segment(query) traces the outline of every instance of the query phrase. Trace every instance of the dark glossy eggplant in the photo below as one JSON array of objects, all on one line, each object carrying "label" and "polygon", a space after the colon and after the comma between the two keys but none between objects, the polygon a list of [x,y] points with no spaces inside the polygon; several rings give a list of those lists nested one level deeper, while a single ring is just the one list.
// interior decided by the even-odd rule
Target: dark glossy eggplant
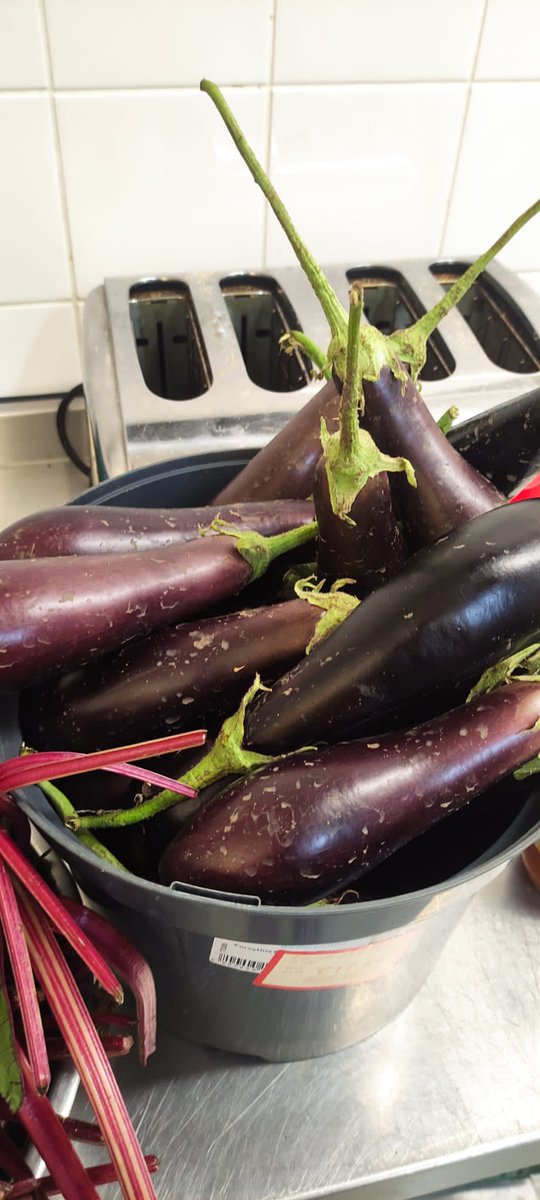
[{"label": "dark glossy eggplant", "polygon": [[14,691],[99,657],[132,639],[214,607],[219,601],[237,593],[253,579],[261,575],[272,558],[313,537],[314,526],[310,524],[266,539],[253,532],[204,537],[181,545],[124,554],[77,556],[1,562],[0,567],[0,687]]},{"label": "dark glossy eggplant", "polygon": [[353,524],[336,515],[332,508],[325,465],[321,458],[317,468],[314,485],[314,499],[318,530],[318,575],[328,583],[345,578],[355,580],[354,590],[356,595],[365,597],[401,571],[406,561],[404,540],[394,512],[388,475],[383,473],[367,482],[352,504],[349,515]]},{"label": "dark glossy eggplant", "polygon": [[349,292],[349,315],[345,374],[341,398],[337,432],[330,432],[325,421],[321,420],[322,455],[315,472],[313,496],[318,528],[318,577],[331,582],[345,578],[355,581],[356,595],[365,596],[401,570],[406,557],[402,535],[393,506],[387,471],[407,471],[410,486],[416,484],[410,466],[404,459],[382,455],[370,435],[359,428],[358,413],[362,390],[359,350],[362,308],[362,292],[354,285]]},{"label": "dark glossy eggplant", "polygon": [[43,685],[21,693],[18,716],[24,741],[35,749],[71,749],[85,752],[200,726],[216,732],[223,718],[235,709],[256,672],[268,683],[301,659],[322,613],[306,600],[296,599],[285,603],[247,610],[173,626],[132,642],[113,654]]},{"label": "dark glossy eggplant", "polygon": [[253,530],[264,536],[270,536],[313,520],[313,507],[309,502],[279,501],[262,503],[204,506],[181,509],[156,509],[109,506],[104,505],[68,506],[40,511],[21,519],[5,529],[0,535],[0,560],[20,559],[59,556],[133,552],[179,544],[196,539],[217,517],[240,529]]},{"label": "dark glossy eggplant", "polygon": [[380,450],[390,455],[402,454],[411,462],[415,472],[417,486],[413,490],[403,477],[394,477],[391,482],[394,499],[403,522],[410,551],[431,544],[465,522],[504,503],[505,497],[461,456],[445,436],[422,399],[418,387],[410,378],[403,384],[385,365],[376,380],[364,380],[365,410],[360,422],[371,434]]},{"label": "dark glossy eggplant", "polygon": [[280,753],[306,745],[340,741],[369,727],[388,728],[393,714],[409,710],[411,702],[422,697],[436,698],[437,692],[457,681],[474,680],[490,665],[539,638],[540,632],[540,500],[530,500],[496,509],[474,519],[410,560],[400,575],[367,598],[309,657],[285,676],[254,704],[246,723],[246,745],[266,753]]},{"label": "dark glossy eggplant", "polygon": [[309,903],[351,884],[411,840],[469,803],[473,798],[540,751],[540,686],[537,682],[506,685],[428,723],[406,731],[295,754],[232,783],[209,804],[202,807],[165,850],[160,862],[160,878],[166,885],[176,880],[213,889],[257,896],[265,903],[282,904]]},{"label": "dark glossy eggplant", "polygon": [[327,382],[284,426],[273,439],[256,454],[242,471],[214,497],[214,504],[225,504],[279,498],[291,498],[304,499],[312,495],[315,471],[322,452],[320,433],[321,416],[325,418],[330,429],[336,427],[339,408],[339,397],[333,382]]},{"label": "dark glossy eggplant", "polygon": [[531,472],[533,462],[540,454],[540,386],[516,397],[487,409],[476,416],[452,426],[447,436],[450,443],[475,469],[479,471],[507,496],[515,489],[516,485]]}]

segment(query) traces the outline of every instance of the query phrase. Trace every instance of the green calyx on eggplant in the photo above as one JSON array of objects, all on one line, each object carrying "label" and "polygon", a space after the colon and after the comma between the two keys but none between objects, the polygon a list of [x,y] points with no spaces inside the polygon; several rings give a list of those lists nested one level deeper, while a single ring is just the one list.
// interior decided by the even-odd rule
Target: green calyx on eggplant
[{"label": "green calyx on eggplant", "polygon": [[358,412],[363,410],[363,395],[358,351],[362,303],[362,293],[354,286],[349,293],[350,300],[346,365],[340,405],[338,429],[331,432],[321,417],[321,435],[322,455],[315,473],[313,496],[318,527],[318,571],[321,578],[333,580],[344,574],[356,580],[356,592],[364,597],[403,567],[406,557],[401,531],[393,507],[387,472],[404,471],[410,486],[417,486],[410,462],[402,457],[391,457],[380,452],[370,434],[358,425]]}]

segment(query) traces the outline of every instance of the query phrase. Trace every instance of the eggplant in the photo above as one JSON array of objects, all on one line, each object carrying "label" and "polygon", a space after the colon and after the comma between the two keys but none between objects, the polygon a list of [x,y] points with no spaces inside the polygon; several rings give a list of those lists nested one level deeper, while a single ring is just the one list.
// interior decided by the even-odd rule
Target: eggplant
[{"label": "eggplant", "polygon": [[365,409],[360,422],[370,433],[381,451],[389,455],[403,454],[412,464],[416,478],[416,488],[411,488],[403,477],[392,478],[393,497],[404,526],[410,552],[432,543],[466,521],[505,503],[505,497],[492,483],[481,475],[454,448],[442,431],[422,399],[418,388],[411,378],[399,379],[387,366],[383,366],[377,378],[364,380]]},{"label": "eggplant", "polygon": [[500,659],[536,640],[540,634],[540,500],[529,500],[495,509],[470,521],[434,545],[414,556],[399,575],[365,599],[325,641],[254,704],[247,717],[245,742],[250,749],[275,754],[308,745],[340,741],[376,725],[381,732],[402,711],[410,712],[411,703],[427,696],[433,704],[439,692],[459,681],[471,681]]},{"label": "eggplant", "polygon": [[358,426],[359,401],[363,396],[360,374],[359,348],[362,294],[354,285],[349,292],[349,314],[345,376],[340,405],[338,431],[330,433],[323,418],[321,422],[322,455],[315,473],[313,496],[318,529],[318,576],[332,582],[344,577],[356,582],[356,594],[365,596],[401,570],[406,558],[401,530],[394,511],[388,477],[388,471],[405,471],[410,485],[417,486],[411,466],[405,459],[382,455],[370,435]]},{"label": "eggplant", "polygon": [[264,904],[310,903],[350,885],[418,835],[459,809],[540,751],[540,683],[516,683],[500,687],[487,696],[476,696],[467,704],[415,728],[295,754],[233,782],[210,802],[202,807],[163,852],[158,870],[162,883],[180,882],[217,890],[258,896]]},{"label": "eggplant", "polygon": [[367,481],[353,503],[349,512],[350,521],[344,520],[333,511],[325,463],[322,457],[317,468],[314,486],[314,499],[318,530],[318,554],[317,563],[318,577],[330,584],[344,578],[354,581],[354,593],[363,598],[402,570],[407,558],[403,536],[394,511],[389,481],[385,472]]},{"label": "eggplant", "polygon": [[452,427],[447,436],[450,443],[472,466],[490,480],[507,497],[532,471],[534,461],[540,455],[540,387],[537,387],[516,397],[487,409],[475,416]]},{"label": "eggplant", "polygon": [[67,506],[40,511],[23,518],[6,528],[0,536],[0,560],[133,552],[179,544],[195,539],[218,518],[240,529],[253,530],[264,536],[270,536],[313,520],[313,506],[308,502],[285,502],[279,501],[225,507],[216,505],[187,508],[155,509],[99,505]]},{"label": "eggplant", "polygon": [[312,538],[316,527],[311,523],[266,539],[253,532],[205,537],[180,545],[124,554],[92,555],[0,562],[0,686],[7,690],[20,689],[99,657],[131,639],[210,608],[220,600],[239,592],[253,579],[261,575],[272,558]]},{"label": "eggplant", "polygon": [[245,467],[214,497],[213,504],[225,504],[283,498],[304,499],[312,495],[316,468],[322,452],[320,433],[321,417],[325,419],[330,428],[336,428],[340,402],[338,392],[330,380],[289,420],[270,442],[260,449]]},{"label": "eggplant", "polygon": [[[34,748],[61,749],[66,747],[83,752],[149,738],[201,726],[216,733],[223,718],[235,709],[256,672],[267,682],[280,676],[303,656],[322,616],[321,608],[303,598],[286,602],[175,625],[130,643],[115,653],[21,694],[19,705],[19,719],[23,740]],[[324,598],[345,613],[344,604],[353,600],[337,592]]]}]

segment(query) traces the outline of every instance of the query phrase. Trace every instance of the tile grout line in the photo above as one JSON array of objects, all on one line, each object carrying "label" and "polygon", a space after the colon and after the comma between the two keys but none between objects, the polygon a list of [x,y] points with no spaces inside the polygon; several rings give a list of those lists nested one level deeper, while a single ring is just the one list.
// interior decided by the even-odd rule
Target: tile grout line
[{"label": "tile grout line", "polygon": [[[394,87],[415,88],[457,86],[470,81],[456,76],[442,79],[430,77],[418,79],[401,78],[377,79],[320,80],[314,79],[301,82],[287,81],[273,82],[274,91],[299,91],[313,89],[353,89]],[[172,94],[199,93],[198,83],[184,84],[173,83],[104,85],[56,86],[53,91],[56,96],[107,96],[119,94],[163,93]],[[494,76],[474,80],[475,85],[481,88],[495,85],[500,86],[539,85],[538,77],[504,77]],[[48,88],[34,85],[17,87],[0,87],[0,98],[43,94]],[[269,85],[261,80],[247,80],[241,83],[224,83],[219,86],[232,90],[259,89]]]},{"label": "tile grout line", "polygon": [[472,89],[475,78],[489,0],[484,0],[482,13],[480,21],[476,45],[469,74],[465,103],[453,170],[450,183],[445,213],[442,225],[437,257],[441,258],[449,222],[450,212],[457,184],[457,180],[468,117],[472,96]]},{"label": "tile grout line", "polygon": [[53,140],[60,195],[61,210],[68,258],[68,265],[71,295],[70,300],[74,318],[79,353],[81,353],[81,334],[79,308],[74,262],[73,243],[72,238],[63,161],[56,103],[50,42],[45,7],[45,0],[39,0],[39,7],[46,58],[47,70],[47,92],[51,117]]},{"label": "tile grout line", "polygon": [[[273,107],[273,92],[274,70],[276,35],[277,13],[278,0],[271,0],[271,19],[272,25],[267,83],[267,103],[264,160],[264,169],[269,176],[271,154]],[[268,231],[269,209],[268,201],[263,200],[262,252],[262,267],[267,268],[268,250]]]}]

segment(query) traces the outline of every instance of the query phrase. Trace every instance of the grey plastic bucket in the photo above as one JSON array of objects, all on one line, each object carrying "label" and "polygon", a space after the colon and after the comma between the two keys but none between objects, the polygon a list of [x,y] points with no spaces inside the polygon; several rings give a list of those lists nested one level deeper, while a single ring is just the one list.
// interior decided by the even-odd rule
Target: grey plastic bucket
[{"label": "grey plastic bucket", "polygon": [[[20,804],[52,846],[69,863],[80,882],[145,953],[156,975],[160,1023],[195,1041],[273,1061],[285,1061],[320,1056],[363,1040],[393,1019],[414,998],[475,892],[490,882],[510,859],[540,836],[538,784],[509,780],[400,852],[366,879],[363,902],[317,908],[259,906],[242,901],[166,888],[109,867],[82,846],[62,825],[37,787],[20,792]],[[88,490],[75,503],[166,506],[206,503],[251,456],[244,452],[186,458],[138,470]],[[17,752],[19,740],[16,697],[8,695],[0,703],[0,752],[4,757]]]}]

